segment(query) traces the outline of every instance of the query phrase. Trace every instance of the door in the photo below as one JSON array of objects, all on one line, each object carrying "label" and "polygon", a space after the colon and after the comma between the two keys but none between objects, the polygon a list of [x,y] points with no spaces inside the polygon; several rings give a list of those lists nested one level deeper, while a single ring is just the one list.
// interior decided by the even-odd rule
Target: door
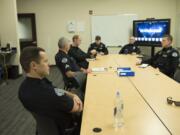
[{"label": "door", "polygon": [[23,14],[18,14],[18,33],[20,42],[20,46],[21,52],[23,48],[30,46],[37,46],[37,40],[36,29],[36,25],[35,14],[33,13],[27,13]]}]

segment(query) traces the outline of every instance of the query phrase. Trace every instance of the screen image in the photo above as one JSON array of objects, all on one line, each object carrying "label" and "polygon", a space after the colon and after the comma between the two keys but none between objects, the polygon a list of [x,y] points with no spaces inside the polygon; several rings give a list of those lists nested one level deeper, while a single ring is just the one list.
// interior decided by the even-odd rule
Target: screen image
[{"label": "screen image", "polygon": [[162,42],[162,38],[165,34],[169,34],[170,32],[170,20],[168,19],[161,20],[163,19],[159,20],[150,20],[134,21],[133,24],[133,31],[136,41],[140,43],[147,43],[156,44],[160,44],[161,40]]}]

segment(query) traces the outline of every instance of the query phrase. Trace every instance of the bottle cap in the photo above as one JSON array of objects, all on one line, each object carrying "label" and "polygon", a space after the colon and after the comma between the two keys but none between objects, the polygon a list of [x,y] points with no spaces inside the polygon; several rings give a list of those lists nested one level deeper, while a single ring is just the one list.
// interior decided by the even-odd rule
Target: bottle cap
[{"label": "bottle cap", "polygon": [[118,92],[117,90],[116,95],[119,96],[120,94],[119,90]]},{"label": "bottle cap", "polygon": [[94,132],[98,133],[102,131],[102,129],[97,127],[95,128],[93,128],[93,132]]}]

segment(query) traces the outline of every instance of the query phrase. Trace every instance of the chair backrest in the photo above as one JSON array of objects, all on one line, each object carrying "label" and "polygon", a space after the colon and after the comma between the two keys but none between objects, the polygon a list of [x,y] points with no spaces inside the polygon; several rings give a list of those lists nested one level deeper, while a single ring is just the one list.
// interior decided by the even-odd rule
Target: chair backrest
[{"label": "chair backrest", "polygon": [[175,73],[174,76],[174,80],[175,80],[180,83],[180,69],[178,68]]},{"label": "chair backrest", "polygon": [[57,125],[53,119],[43,116],[37,115],[39,114],[33,113],[31,112],[35,119],[37,124],[37,131],[38,135],[60,135],[60,132]]},{"label": "chair backrest", "polygon": [[58,68],[60,73],[62,74],[65,87],[64,86],[65,89],[78,88],[79,86],[79,85],[75,78],[69,78],[65,75],[66,74],[62,72],[60,68]]},{"label": "chair backrest", "polygon": [[54,119],[44,116],[39,115],[33,112],[31,112],[31,113],[35,119],[37,124],[36,129],[37,127],[36,135],[75,135],[80,134],[77,132],[80,132],[76,129],[78,129],[77,127],[77,123],[75,122],[74,121],[72,127],[64,129],[64,131],[61,131],[61,128],[60,130]]}]

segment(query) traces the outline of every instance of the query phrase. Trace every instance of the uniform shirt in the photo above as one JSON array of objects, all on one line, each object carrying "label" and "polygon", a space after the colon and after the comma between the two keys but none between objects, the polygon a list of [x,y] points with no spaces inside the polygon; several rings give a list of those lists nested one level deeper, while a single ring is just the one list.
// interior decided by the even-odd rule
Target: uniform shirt
[{"label": "uniform shirt", "polygon": [[123,46],[119,53],[120,54],[130,54],[135,53],[139,54],[140,53],[140,49],[134,44],[128,44],[124,46]]},{"label": "uniform shirt", "polygon": [[69,55],[74,58],[79,66],[86,69],[88,68],[88,64],[89,64],[87,60],[86,59],[86,58],[90,58],[90,56],[86,53],[82,51],[79,47],[76,47],[71,45],[70,50],[68,52]]},{"label": "uniform shirt", "polygon": [[80,67],[77,65],[75,60],[73,60],[75,59],[69,56],[69,55],[64,52],[60,50],[58,50],[60,51],[56,54],[55,59],[56,64],[58,68],[59,68],[63,75],[65,83],[71,82],[73,85],[73,86],[77,87],[77,83],[75,79],[73,78],[69,78],[66,76],[66,72],[71,71],[75,72],[80,71]]},{"label": "uniform shirt", "polygon": [[158,68],[159,68],[161,72],[169,76],[169,77],[173,77],[174,74],[178,66],[179,62],[179,55],[178,51],[171,47],[167,47],[169,48],[164,48],[155,54],[155,56],[150,59],[142,61],[142,63],[147,63],[152,65],[153,67]]},{"label": "uniform shirt", "polygon": [[27,77],[25,79],[20,86],[19,91],[19,98],[22,103],[26,109],[37,114],[45,116],[50,117],[55,120],[58,125],[61,132],[64,130],[62,129],[69,127],[71,122],[72,122],[72,114],[69,112],[72,110],[74,103],[72,99],[65,94],[63,90],[59,89],[54,87],[50,81],[45,78],[43,79],[39,79]]},{"label": "uniform shirt", "polygon": [[98,53],[102,53],[101,52],[105,54],[106,56],[108,54],[108,50],[105,45],[106,44],[100,43],[100,45],[98,45],[94,42],[95,43],[92,43],[88,49],[88,53],[90,54],[92,53],[90,53],[92,49],[93,51],[93,49],[97,51]]},{"label": "uniform shirt", "polygon": [[58,67],[62,72],[64,74],[69,71],[74,71],[72,72],[80,71],[80,69],[78,65],[76,63],[74,59],[64,52],[60,50],[59,51],[56,55],[55,58],[56,64]]}]

